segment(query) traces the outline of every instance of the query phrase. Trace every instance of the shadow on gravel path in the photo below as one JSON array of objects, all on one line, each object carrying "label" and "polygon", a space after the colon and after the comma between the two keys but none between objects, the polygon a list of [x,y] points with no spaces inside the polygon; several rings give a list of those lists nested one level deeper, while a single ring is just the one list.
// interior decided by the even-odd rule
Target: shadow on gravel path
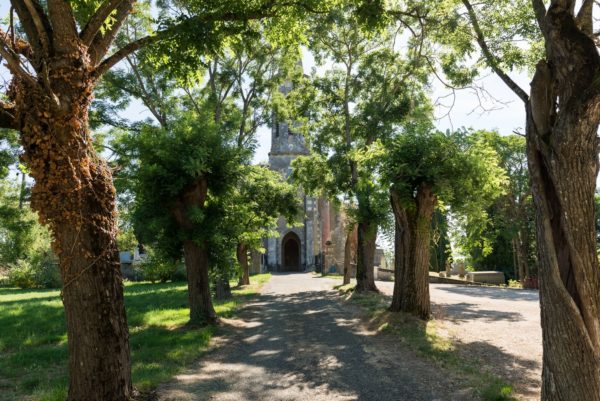
[{"label": "shadow on gravel path", "polygon": [[159,389],[160,400],[167,401],[207,400],[232,401],[261,400],[299,400],[322,401],[353,400],[404,401],[465,401],[476,400],[473,389],[468,388],[458,376],[451,375],[419,357],[400,342],[367,330],[354,309],[341,301],[330,280],[317,279],[308,274],[273,275],[261,295],[245,307],[239,319],[226,321],[210,351],[190,369]]}]

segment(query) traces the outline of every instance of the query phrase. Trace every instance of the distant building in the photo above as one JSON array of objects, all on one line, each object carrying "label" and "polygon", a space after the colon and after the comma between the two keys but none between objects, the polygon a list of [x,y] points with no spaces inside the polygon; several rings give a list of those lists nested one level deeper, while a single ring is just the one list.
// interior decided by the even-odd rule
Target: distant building
[{"label": "distant building", "polygon": [[[266,251],[262,263],[262,270],[279,272],[286,271],[308,271],[323,268],[324,254],[328,252],[326,269],[342,272],[344,261],[344,248],[346,237],[346,220],[342,211],[337,210],[326,200],[307,196],[300,190],[298,195],[303,205],[302,225],[295,227],[289,227],[285,219],[280,216],[277,227],[278,236],[264,239]],[[294,131],[293,124],[275,120],[272,128],[271,149],[269,155],[269,166],[272,170],[280,172],[284,178],[288,178],[292,171],[291,162],[299,156],[310,154],[303,135]],[[289,93],[292,88],[292,83],[287,83],[279,89],[285,94]],[[329,240],[332,245],[326,245]]]}]

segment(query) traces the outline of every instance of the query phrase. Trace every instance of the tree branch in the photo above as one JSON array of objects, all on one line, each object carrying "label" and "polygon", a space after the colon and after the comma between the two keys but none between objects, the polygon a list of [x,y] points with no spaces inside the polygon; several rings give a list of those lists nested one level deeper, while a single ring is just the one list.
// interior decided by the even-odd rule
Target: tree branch
[{"label": "tree branch", "polygon": [[131,54],[139,49],[160,39],[159,35],[152,36],[147,36],[139,39],[130,43],[123,47],[100,63],[95,71],[95,76],[98,78],[120,61]]},{"label": "tree branch", "polygon": [[462,0],[468,12],[468,15],[476,35],[476,39],[480,47],[487,64],[496,74],[524,103],[528,102],[529,97],[525,91],[500,68],[498,59],[493,55],[486,42],[482,31],[477,19],[474,9],[468,0]]},{"label": "tree branch", "polygon": [[[17,14],[20,24],[24,31],[31,46],[33,55],[40,61],[45,52],[43,40],[40,36],[32,15],[29,10],[24,0],[11,0],[12,5]],[[37,14],[42,19],[46,34],[48,38],[51,38],[51,26],[37,0],[33,0],[34,7],[39,7]],[[33,67],[37,70],[41,67],[41,63],[32,61],[31,59]]]},{"label": "tree branch", "polygon": [[75,51],[77,46],[78,35],[75,18],[70,3],[65,0],[47,0],[48,10],[48,16],[53,28],[52,34],[54,50],[64,54]]},{"label": "tree branch", "polygon": [[[43,10],[37,0],[33,3],[34,0],[23,0],[29,12],[37,31],[45,55],[50,55],[51,49],[50,39],[51,35],[51,29],[49,29],[49,25]],[[45,21],[42,21],[42,17],[43,17]]]},{"label": "tree branch", "polygon": [[578,12],[576,19],[577,24],[582,32],[589,36],[593,38],[593,10],[594,0],[584,0]]},{"label": "tree branch", "polygon": [[0,40],[0,54],[7,62],[9,70],[14,74],[17,75],[27,81],[32,85],[36,85],[36,80],[30,73],[25,70],[21,64],[18,54],[14,52],[6,42],[6,36]]},{"label": "tree branch", "polygon": [[121,27],[125,20],[132,10],[135,0],[121,0],[115,9],[116,11],[115,20],[108,31],[105,31],[103,35],[99,33],[99,27],[90,45],[89,52],[94,66],[98,65],[107,53]]},{"label": "tree branch", "polygon": [[91,44],[97,34],[100,30],[106,20],[111,14],[120,4],[123,0],[105,0],[105,2],[99,7],[83,29],[80,34],[80,37],[83,43],[88,46]]},{"label": "tree branch", "polygon": [[14,111],[15,107],[13,103],[7,103],[1,100],[0,101],[0,128],[13,129],[18,129],[14,115]]},{"label": "tree branch", "polygon": [[546,24],[545,19],[546,11],[547,11],[544,5],[543,0],[532,0],[532,4],[537,21],[540,28],[542,32],[545,36],[546,28]]}]

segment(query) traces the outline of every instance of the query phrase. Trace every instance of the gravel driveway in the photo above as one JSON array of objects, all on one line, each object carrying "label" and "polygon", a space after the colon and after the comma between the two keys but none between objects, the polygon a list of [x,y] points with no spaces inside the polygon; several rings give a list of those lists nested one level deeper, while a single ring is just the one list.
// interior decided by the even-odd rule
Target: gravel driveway
[{"label": "gravel driveway", "polygon": [[[537,291],[491,287],[482,287],[447,284],[430,284],[430,292],[434,316],[438,324],[455,343],[460,352],[467,357],[475,358],[514,385],[518,398],[524,400],[539,400],[541,381],[542,347],[542,336],[540,322],[539,294]],[[393,292],[393,283],[377,281],[377,286],[384,293],[391,296]]]},{"label": "gravel driveway", "polygon": [[472,389],[464,388],[465,384],[452,374],[444,373],[419,357],[391,336],[377,336],[363,326],[356,310],[347,303],[342,303],[337,292],[332,290],[334,280],[318,278],[310,274],[273,275],[258,298],[246,306],[238,319],[226,321],[210,349],[197,364],[159,389],[159,398],[164,401],[213,400],[225,401],[276,400],[336,401],[341,400],[414,401],[466,401],[475,400]]}]

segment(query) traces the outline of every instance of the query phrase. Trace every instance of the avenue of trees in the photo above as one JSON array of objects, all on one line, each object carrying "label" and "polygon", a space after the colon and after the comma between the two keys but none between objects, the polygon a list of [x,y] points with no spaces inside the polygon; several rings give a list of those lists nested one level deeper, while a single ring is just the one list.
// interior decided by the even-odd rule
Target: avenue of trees
[{"label": "avenue of trees", "polygon": [[[50,286],[61,282],[69,349],[69,401],[130,400],[133,395],[129,341],[118,246],[148,245],[156,257],[174,263],[184,260],[188,286],[191,328],[218,322],[211,297],[227,295],[230,279],[249,284],[248,253],[262,251],[262,239],[269,236],[281,215],[291,224],[302,220],[298,189],[340,204],[349,217],[346,254],[356,256],[356,292],[376,291],[373,261],[377,235],[393,237],[395,281],[391,310],[430,319],[429,268],[444,269],[454,246],[474,269],[502,268],[514,280],[539,276],[544,351],[542,401],[600,401],[600,274],[597,226],[598,126],[600,122],[600,64],[594,15],[598,7],[592,0],[506,0],[382,1],[306,0],[209,1],[187,0],[151,2],[131,0],[11,0],[8,18],[0,25],[1,72],[11,78],[0,94],[0,268],[9,267],[13,278]],[[462,128],[440,133],[435,127],[434,81],[453,92],[466,88],[478,90],[478,78],[492,71],[521,101],[527,118],[512,135]],[[286,120],[296,133],[304,134],[312,154],[295,160],[290,183],[264,166],[251,166],[258,127]],[[313,53],[317,68],[306,76],[298,65],[303,51]],[[135,103],[153,118],[131,122],[126,109]],[[521,87],[514,76],[518,72],[532,75],[530,89]],[[286,97],[278,89],[288,81],[294,85]],[[9,179],[19,169],[18,181]]]}]

